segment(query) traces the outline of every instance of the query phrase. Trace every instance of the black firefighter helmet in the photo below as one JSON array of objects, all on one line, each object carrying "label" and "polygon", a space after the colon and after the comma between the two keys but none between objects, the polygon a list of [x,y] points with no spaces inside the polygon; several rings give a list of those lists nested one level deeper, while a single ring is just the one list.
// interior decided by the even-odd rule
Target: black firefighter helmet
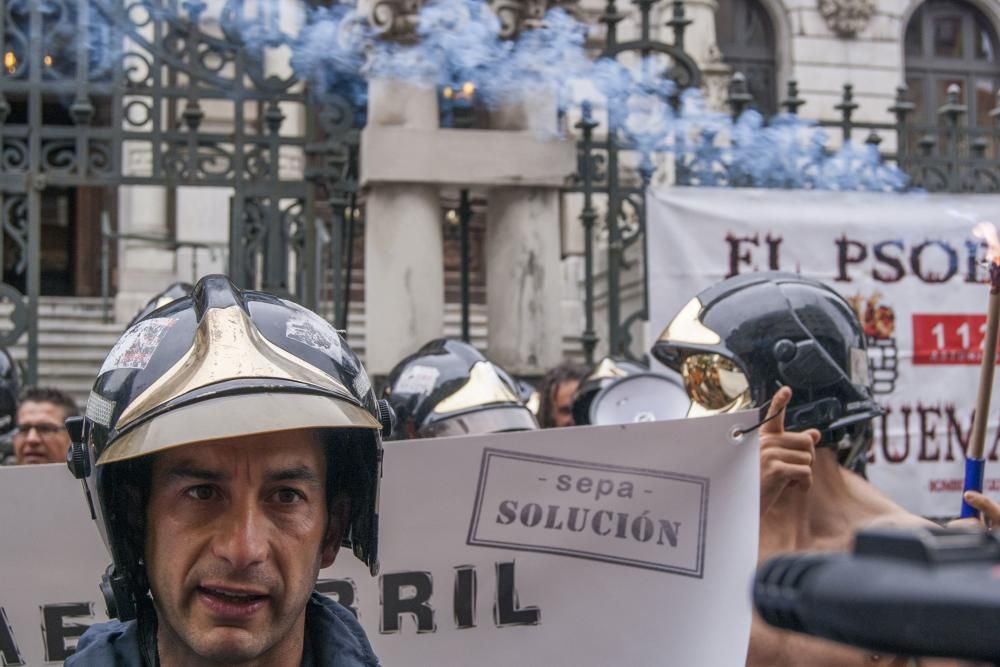
[{"label": "black firefighter helmet", "polygon": [[174,282],[162,291],[152,297],[136,314],[129,323],[128,327],[144,318],[155,310],[173,301],[191,294],[193,287],[190,283],[184,282]]},{"label": "black firefighter helmet", "polygon": [[883,412],[873,400],[865,336],[854,310],[844,298],[820,282],[794,274],[765,272],[732,277],[699,293],[674,318],[652,348],[653,356],[682,375],[691,401],[690,416],[714,414],[764,405],[779,387],[787,384],[794,393],[786,412],[786,427],[793,430],[816,428],[823,433],[823,444],[838,447],[841,462],[851,467],[870,446],[869,421]]},{"label": "black firefighter helmet", "polygon": [[399,422],[394,437],[398,439],[424,438],[538,429],[536,418],[520,399],[518,385],[503,369],[491,362],[470,344],[457,340],[441,338],[429,342],[396,365],[389,374],[383,395],[389,402]]},{"label": "black firefighter helmet", "polygon": [[381,463],[381,430],[391,427],[389,407],[377,401],[364,368],[337,331],[312,311],[269,294],[238,289],[224,275],[201,278],[189,297],[173,301],[128,328],[106,358],[89,397],[85,417],[70,426],[73,442],[69,464],[74,474],[83,479],[91,509],[113,561],[102,585],[111,615],[125,620],[146,609],[148,584],[142,564],[142,541],[124,509],[135,499],[135,480],[144,476],[151,455],[169,448],[216,439],[304,428],[323,429],[329,441],[328,455],[336,457],[341,487],[350,495],[352,508],[344,542],[374,573],[377,569],[378,508],[377,503]]}]

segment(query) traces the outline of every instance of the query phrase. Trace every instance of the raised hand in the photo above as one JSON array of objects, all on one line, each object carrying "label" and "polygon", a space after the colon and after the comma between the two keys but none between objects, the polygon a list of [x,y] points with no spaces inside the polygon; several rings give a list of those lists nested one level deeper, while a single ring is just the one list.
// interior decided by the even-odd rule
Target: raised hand
[{"label": "raised hand", "polygon": [[786,432],[784,428],[785,409],[792,397],[792,390],[787,387],[781,387],[773,396],[768,412],[768,421],[760,428],[761,502],[760,511],[762,515],[774,504],[785,490],[792,486],[807,488],[812,484],[812,465],[815,455],[815,447],[821,437],[818,430],[812,429],[802,432]]}]

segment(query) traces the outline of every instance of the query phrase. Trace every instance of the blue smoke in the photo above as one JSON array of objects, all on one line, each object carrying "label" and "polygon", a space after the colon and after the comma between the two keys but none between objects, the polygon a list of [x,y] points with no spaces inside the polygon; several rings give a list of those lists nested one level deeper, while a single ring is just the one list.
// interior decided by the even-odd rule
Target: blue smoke
[{"label": "blue smoke", "polygon": [[[827,149],[828,136],[814,124],[790,114],[779,114],[766,123],[759,113],[749,110],[736,119],[707,109],[699,91],[687,90],[681,95],[667,75],[671,63],[651,57],[626,65],[610,59],[592,59],[585,46],[588,27],[559,8],[548,11],[539,27],[521,31],[515,39],[502,38],[500,22],[485,0],[430,0],[421,8],[416,25],[417,39],[405,44],[384,39],[352,5],[310,6],[299,0],[263,0],[252,19],[233,12],[219,18],[224,31],[240,40],[250,57],[262,59],[266,50],[284,46],[291,50],[291,65],[296,77],[307,82],[310,92],[321,104],[335,96],[346,98],[355,110],[355,123],[364,124],[368,100],[368,82],[375,78],[396,79],[438,90],[474,86],[476,101],[491,109],[540,97],[552,99],[561,113],[577,113],[584,101],[590,103],[604,122],[598,136],[610,125],[617,128],[616,139],[623,148],[648,154],[671,152],[680,160],[690,162],[699,173],[695,180],[704,184],[715,183],[722,169],[734,184],[753,187],[846,190],[898,191],[906,188],[907,177],[896,168],[881,163],[876,147],[849,143],[834,151]],[[89,54],[111,54],[111,31],[107,21],[94,20]],[[293,35],[283,33],[278,18],[291,4],[303,17],[302,27]],[[112,59],[105,56],[92,63],[93,70],[107,77]],[[191,3],[190,14],[205,10],[203,3]],[[14,12],[26,0],[11,4]]]},{"label": "blue smoke", "polygon": [[296,76],[308,82],[310,91],[321,103],[336,95],[343,96],[354,106],[358,122],[363,124],[368,100],[368,85],[364,72],[366,64],[365,49],[375,38],[367,24],[349,7],[343,4],[312,9],[305,24],[291,44],[292,56],[290,63]]},{"label": "blue smoke", "polygon": [[828,148],[829,136],[815,122],[787,113],[778,114],[767,121],[755,110],[744,111],[735,121],[728,115],[706,111],[700,91],[685,91],[680,113],[675,124],[674,152],[692,167],[694,182],[703,185],[715,184],[723,174],[730,184],[746,187],[846,191],[897,192],[907,189],[908,176],[896,167],[883,163],[875,145],[847,142],[835,151]]}]

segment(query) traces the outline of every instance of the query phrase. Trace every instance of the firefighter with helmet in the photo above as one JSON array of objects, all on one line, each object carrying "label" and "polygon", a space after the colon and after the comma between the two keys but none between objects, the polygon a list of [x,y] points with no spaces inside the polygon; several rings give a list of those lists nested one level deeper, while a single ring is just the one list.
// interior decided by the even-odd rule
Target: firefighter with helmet
[{"label": "firefighter with helmet", "polygon": [[[768,272],[732,277],[698,294],[675,316],[652,349],[653,356],[681,374],[691,402],[690,417],[768,406],[767,420],[760,428],[761,491],[759,560],[795,551],[849,551],[856,530],[873,525],[932,525],[900,507],[854,470],[864,461],[871,444],[871,421],[883,413],[872,395],[864,332],[853,309],[841,296],[818,281],[793,274]],[[771,628],[754,616],[747,666],[779,667],[860,664],[904,665],[900,658],[864,654],[859,650]]]},{"label": "firefighter with helmet", "polygon": [[398,421],[394,439],[411,439],[538,429],[538,424],[534,415],[521,399],[518,385],[506,371],[490,361],[472,345],[459,340],[440,338],[426,343],[418,351],[399,362],[389,373],[383,396],[390,404]]},{"label": "firefighter with helmet", "polygon": [[71,425],[74,437],[69,466],[84,483],[86,499],[113,560],[101,584],[113,622],[92,626],[81,638],[69,665],[116,664],[124,665],[261,664],[277,660],[284,664],[370,666],[379,664],[363,631],[351,612],[313,590],[319,570],[330,565],[344,544],[375,573],[378,566],[378,497],[383,435],[391,429],[391,411],[376,399],[362,365],[341,336],[327,322],[307,309],[269,294],[239,290],[223,275],[201,279],[190,294],[152,312],[127,329],[106,359],[90,395],[84,419]]}]

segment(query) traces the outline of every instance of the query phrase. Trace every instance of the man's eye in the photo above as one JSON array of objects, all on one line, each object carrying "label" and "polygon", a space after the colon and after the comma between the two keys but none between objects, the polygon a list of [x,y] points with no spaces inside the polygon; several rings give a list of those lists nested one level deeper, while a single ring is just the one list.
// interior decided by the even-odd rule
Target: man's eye
[{"label": "man's eye", "polygon": [[215,492],[212,487],[205,485],[201,485],[192,487],[186,490],[186,494],[195,500],[204,501],[210,500],[215,497]]},{"label": "man's eye", "polygon": [[291,504],[299,502],[304,499],[303,495],[298,491],[293,489],[281,489],[275,493],[275,499],[282,504]]}]

